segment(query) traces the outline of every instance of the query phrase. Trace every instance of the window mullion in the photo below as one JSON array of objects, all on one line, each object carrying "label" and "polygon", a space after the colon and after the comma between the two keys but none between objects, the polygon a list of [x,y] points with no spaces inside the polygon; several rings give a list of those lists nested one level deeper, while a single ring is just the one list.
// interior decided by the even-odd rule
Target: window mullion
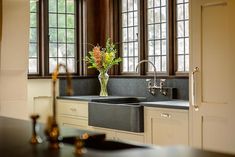
[{"label": "window mullion", "polygon": [[168,67],[168,75],[174,75],[175,68],[176,64],[177,66],[175,57],[176,56],[175,51],[176,46],[175,43],[175,35],[176,37],[175,30],[175,17],[176,19],[175,12],[175,0],[169,0],[168,3],[168,45],[167,43],[168,51],[167,49],[168,59],[167,63]]}]

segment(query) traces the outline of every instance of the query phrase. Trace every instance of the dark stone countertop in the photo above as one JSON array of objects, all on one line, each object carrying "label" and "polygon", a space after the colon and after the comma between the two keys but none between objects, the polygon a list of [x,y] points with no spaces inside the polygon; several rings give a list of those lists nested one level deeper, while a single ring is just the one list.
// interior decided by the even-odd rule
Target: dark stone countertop
[{"label": "dark stone countertop", "polygon": [[179,100],[176,99],[168,101],[164,101],[148,102],[141,102],[140,104],[147,107],[154,107],[163,108],[178,109],[183,109],[188,110],[189,108],[189,101],[183,100]]},{"label": "dark stone countertop", "polygon": [[[0,156],[3,157],[63,157],[77,157],[74,153],[74,146],[65,144],[58,150],[52,150],[48,148],[48,143],[46,142],[36,145],[32,145],[28,142],[31,136],[31,126],[32,128],[31,122],[27,121],[8,118],[0,117]],[[111,151],[97,150],[88,148],[86,152],[81,157],[235,157],[235,155],[232,155],[220,153],[205,151],[200,150],[187,147],[179,146],[165,147],[151,146],[148,148],[142,148],[130,149]],[[40,128],[40,135],[43,132],[43,128]],[[78,135],[80,133],[79,130],[75,131]],[[75,130],[71,128],[72,132]],[[64,133],[69,132],[68,130]]]},{"label": "dark stone countertop", "polygon": [[115,99],[130,98],[137,98],[141,100],[145,100],[147,98],[143,97],[139,97],[127,96],[106,96],[90,95],[87,95],[83,96],[60,96],[56,98],[59,99],[63,99],[70,100],[85,101],[97,100],[104,99]]},{"label": "dark stone countertop", "polygon": [[126,96],[111,96],[103,97],[95,95],[91,95],[87,96],[60,96],[56,98],[59,99],[71,100],[84,101],[88,101],[104,99],[114,99],[131,98],[138,98],[141,102],[139,103],[143,106],[150,107],[167,108],[178,109],[183,109],[188,110],[189,108],[189,101],[184,100],[172,99],[174,100],[164,101],[156,101],[148,102],[147,103],[146,98],[142,97]]}]

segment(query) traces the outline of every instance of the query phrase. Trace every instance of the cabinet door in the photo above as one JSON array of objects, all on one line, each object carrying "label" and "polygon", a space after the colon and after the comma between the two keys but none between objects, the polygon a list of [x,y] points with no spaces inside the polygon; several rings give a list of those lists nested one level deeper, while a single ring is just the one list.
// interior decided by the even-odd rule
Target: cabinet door
[{"label": "cabinet door", "polygon": [[[191,31],[190,35],[191,47],[190,69],[192,74],[190,80],[191,84],[190,97],[190,120],[191,144],[195,147],[204,149],[224,152],[235,153],[235,138],[234,134],[235,130],[235,125],[234,121],[235,117],[235,100],[234,102],[235,94],[234,90],[235,88],[235,75],[234,71],[235,63],[234,59],[235,57],[235,22],[234,18],[235,12],[235,0],[191,0]],[[199,68],[193,72],[195,67]]]},{"label": "cabinet door", "polygon": [[186,110],[163,109],[161,109],[146,107],[145,110],[145,116],[146,114],[145,120],[146,140],[147,143],[159,145],[188,145],[188,111]]},{"label": "cabinet door", "polygon": [[144,143],[144,135],[140,133],[141,134],[129,133],[117,131],[116,134],[116,140],[120,141],[129,142],[135,142]]}]

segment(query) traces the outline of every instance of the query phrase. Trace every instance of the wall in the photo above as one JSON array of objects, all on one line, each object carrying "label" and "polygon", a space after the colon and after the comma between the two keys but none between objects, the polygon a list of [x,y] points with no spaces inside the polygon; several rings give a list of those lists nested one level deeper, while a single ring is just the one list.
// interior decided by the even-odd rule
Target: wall
[{"label": "wall", "polygon": [[[157,95],[153,96],[147,92],[147,85],[146,78],[110,78],[108,84],[108,91],[109,95],[126,96],[141,96],[146,97],[149,101],[164,100],[175,99],[179,99],[188,100],[189,94],[188,96],[189,90],[189,83],[187,78],[175,78],[167,79],[166,84],[167,87],[169,87],[168,92],[169,90],[169,92],[168,96],[164,96],[158,93]],[[99,93],[99,83],[97,78],[75,78],[77,79],[73,79],[74,95],[98,95]],[[66,84],[66,80],[61,78],[60,83],[60,95],[66,95],[65,91]]]},{"label": "wall", "polygon": [[[27,114],[36,113],[40,115],[40,117],[39,121],[42,122],[46,122],[48,115],[52,115],[52,96],[51,98],[52,92],[52,83],[51,79],[29,79],[27,85],[28,94],[27,97],[27,103],[29,107],[29,113]],[[58,92],[58,82],[56,88]]]},{"label": "wall", "polygon": [[29,32],[29,0],[2,0],[2,30],[1,43],[0,66],[0,111],[0,115],[5,116],[18,118],[25,119],[28,117],[27,94],[27,76],[28,54]]}]

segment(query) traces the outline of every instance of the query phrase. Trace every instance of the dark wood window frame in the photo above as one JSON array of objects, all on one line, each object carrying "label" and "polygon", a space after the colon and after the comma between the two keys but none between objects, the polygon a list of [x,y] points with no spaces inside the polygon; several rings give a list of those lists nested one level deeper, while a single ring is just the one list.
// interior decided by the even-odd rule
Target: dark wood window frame
[{"label": "dark wood window frame", "polygon": [[[167,69],[166,73],[164,73],[158,72],[158,76],[169,77],[188,77],[188,72],[177,72],[177,54],[176,47],[177,49],[176,40],[176,0],[168,0],[168,20],[167,24],[168,30],[167,39],[168,37],[167,46]],[[147,58],[148,54],[148,46],[147,35],[147,0],[138,0],[139,14],[139,40],[138,38],[139,44],[139,56],[140,60],[149,59]],[[142,64],[138,73],[122,73],[122,66],[120,65],[119,73],[115,75],[133,76],[137,76],[141,75],[145,76],[152,75],[154,74],[152,72],[148,72],[148,64]],[[116,16],[119,17],[119,21],[118,19],[119,24],[115,26],[114,24],[114,30],[118,30],[118,37],[115,38],[116,42],[120,43],[120,39],[122,38],[121,33],[121,5],[121,0],[118,2],[120,3],[113,3],[119,6],[114,5],[114,9],[118,9],[118,14],[116,11]],[[119,50],[120,56],[122,56],[121,52],[122,48],[121,44],[118,46]]]},{"label": "dark wood window frame", "polygon": [[[46,78],[50,77],[49,68],[49,38],[48,11],[48,1],[50,0],[39,0],[39,17],[38,21],[39,25],[39,31],[38,35],[39,43],[39,65],[38,70],[39,68],[39,73],[37,74],[28,74],[28,78]],[[75,40],[76,48],[75,56],[76,60],[74,61],[78,62],[76,64],[75,70],[76,68],[76,73],[73,73],[74,76],[77,76],[82,73],[81,70],[83,68],[80,68],[83,61],[82,58],[84,57],[80,56],[83,54],[81,52],[82,50],[79,43],[82,43],[82,39],[83,39],[81,35],[83,31],[82,30],[81,18],[79,17],[82,17],[83,11],[81,6],[83,5],[83,0],[74,0],[75,4],[75,33],[76,31]]]}]

